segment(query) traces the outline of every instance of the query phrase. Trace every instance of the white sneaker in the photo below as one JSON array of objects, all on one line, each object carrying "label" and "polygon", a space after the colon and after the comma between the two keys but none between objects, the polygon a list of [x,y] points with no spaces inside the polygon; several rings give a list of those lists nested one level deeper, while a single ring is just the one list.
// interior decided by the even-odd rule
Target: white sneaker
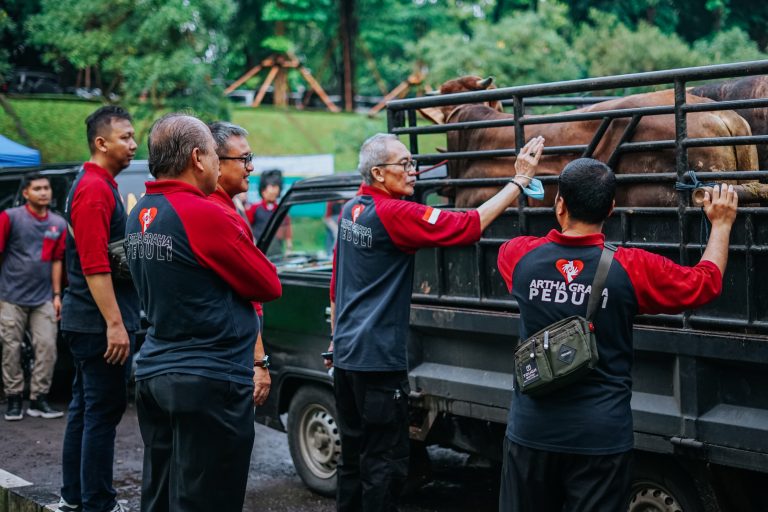
[{"label": "white sneaker", "polygon": [[82,508],[80,504],[72,504],[68,503],[61,497],[56,510],[62,512],[81,512]]},{"label": "white sneaker", "polygon": [[120,502],[116,502],[115,506],[111,509],[110,508],[109,512],[128,512],[128,509],[121,504]]}]

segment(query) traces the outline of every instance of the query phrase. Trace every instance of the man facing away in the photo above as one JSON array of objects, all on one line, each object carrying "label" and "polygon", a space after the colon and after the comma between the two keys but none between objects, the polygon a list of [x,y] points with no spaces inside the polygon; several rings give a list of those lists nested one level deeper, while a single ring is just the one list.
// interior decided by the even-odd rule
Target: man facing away
[{"label": "man facing away", "polygon": [[[248,132],[243,128],[234,124],[220,121],[209,125],[215,142],[220,163],[219,168],[220,173],[216,189],[208,198],[223,207],[230,216],[239,222],[249,236],[253,237],[247,218],[241,215],[235,202],[235,196],[248,191],[249,183],[248,179],[253,167],[252,159],[253,154],[246,138]],[[271,384],[271,379],[268,369],[268,358],[266,358],[261,333],[263,326],[263,316],[262,307],[259,302],[255,302],[254,307],[259,317],[260,327],[254,348],[254,404],[261,405],[267,399]]]},{"label": "man facing away", "polygon": [[483,230],[515,200],[529,182],[543,149],[543,138],[532,139],[522,150],[514,165],[518,175],[495,196],[475,210],[464,212],[444,211],[400,198],[413,195],[416,166],[409,151],[393,134],[378,134],[364,142],[360,151],[359,171],[365,180],[356,197],[346,203],[342,210],[331,284],[332,342],[335,393],[342,446],[338,470],[337,511],[397,511],[397,501],[407,474],[409,456],[407,350],[414,256],[418,248],[472,244],[478,241]]},{"label": "man facing away", "polygon": [[[732,187],[715,187],[711,198],[706,198],[704,210],[713,227],[701,261],[694,267],[680,266],[663,257],[638,249],[619,248],[611,265],[594,322],[599,358],[596,368],[580,380],[544,396],[531,397],[515,389],[506,433],[499,508],[502,512],[623,511],[629,507],[633,437],[631,406],[632,327],[635,314],[676,313],[705,304],[719,296],[727,260],[730,230],[736,215],[737,199]],[[518,237],[501,246],[498,258],[498,268],[520,309],[520,340],[524,340],[548,325],[573,315],[586,316],[589,293],[604,246],[603,224],[613,210],[616,182],[614,174],[604,163],[591,159],[577,159],[566,166],[560,176],[555,212],[561,231],[552,230],[546,237]]]},{"label": "man facing away", "polygon": [[150,325],[136,362],[136,405],[142,438],[145,444],[141,507],[144,512],[169,511],[201,511],[241,512],[254,437],[253,390],[254,344],[259,326],[252,302],[278,299],[282,291],[275,268],[255,246],[242,223],[205,197],[215,192],[219,175],[219,160],[211,131],[201,120],[188,115],[170,114],[155,122],[149,137],[149,167],[156,181],[147,183],[147,192],[128,216],[125,247],[130,269]]},{"label": "man facing away", "polygon": [[30,330],[34,356],[30,387],[30,404],[27,410],[29,417],[58,418],[64,414],[51,408],[47,401],[57,355],[56,348],[57,329],[56,322],[59,318],[61,309],[62,264],[67,223],[62,217],[49,211],[51,188],[48,177],[36,173],[25,176],[21,192],[27,204],[3,211],[0,215],[0,252],[2,259],[0,270],[0,335],[3,345],[3,384],[9,402],[4,418],[9,421],[21,420],[24,379],[21,361],[21,347],[26,329]]},{"label": "man facing away", "polygon": [[116,494],[112,484],[115,433],[127,403],[126,385],[130,370],[130,358],[133,335],[139,327],[139,306],[136,292],[131,281],[112,277],[108,244],[122,240],[125,229],[126,213],[114,178],[128,166],[137,148],[130,116],[123,108],[105,105],[86,118],[87,136],[91,157],[77,176],[69,192],[64,215],[71,226],[66,242],[66,265],[69,284],[63,298],[61,327],[63,336],[72,353],[75,364],[75,374],[63,445],[62,470],[63,482],[60,510],[92,512],[117,511],[122,509],[115,499]]}]

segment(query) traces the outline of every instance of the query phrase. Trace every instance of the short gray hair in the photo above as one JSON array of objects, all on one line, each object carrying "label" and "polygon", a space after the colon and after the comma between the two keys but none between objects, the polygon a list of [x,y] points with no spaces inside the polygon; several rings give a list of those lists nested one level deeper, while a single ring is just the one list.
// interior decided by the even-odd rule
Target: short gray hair
[{"label": "short gray hair", "polygon": [[372,168],[378,164],[384,163],[389,156],[390,149],[388,146],[390,142],[400,142],[396,135],[385,133],[377,133],[364,141],[360,149],[358,171],[362,176],[365,183],[369,185],[374,181],[371,172]]},{"label": "short gray hair", "polygon": [[148,147],[149,151],[148,162],[150,173],[155,177],[174,178],[179,176],[184,170],[194,149],[199,148],[205,155],[216,149],[210,146],[211,133],[207,126],[195,116],[182,113],[172,113],[164,116],[155,122],[150,132],[148,140]]},{"label": "short gray hair", "polygon": [[221,156],[225,156],[224,154],[228,149],[228,141],[231,136],[240,136],[245,137],[248,135],[248,131],[238,125],[224,121],[217,121],[208,125],[210,129],[217,146],[217,154]]}]

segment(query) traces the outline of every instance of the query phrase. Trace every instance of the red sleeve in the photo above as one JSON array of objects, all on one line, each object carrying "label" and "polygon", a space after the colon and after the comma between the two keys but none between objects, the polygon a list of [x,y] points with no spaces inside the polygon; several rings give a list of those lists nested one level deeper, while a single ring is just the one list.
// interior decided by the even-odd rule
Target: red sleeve
[{"label": "red sleeve", "polygon": [[7,213],[4,211],[0,213],[0,253],[4,252],[5,248],[10,232],[11,227],[10,218]]},{"label": "red sleeve", "polygon": [[65,227],[65,231],[61,232],[59,237],[56,241],[53,251],[52,261],[59,261],[63,260],[65,256],[65,251],[66,229]]},{"label": "red sleeve", "polygon": [[508,241],[501,246],[498,253],[497,266],[510,292],[512,291],[513,277],[513,273],[516,266],[522,257],[533,249],[548,242],[546,238],[533,237],[527,236],[521,236]]},{"label": "red sleeve", "polygon": [[249,224],[253,225],[255,217],[255,212],[258,206],[258,203],[255,203],[249,207],[246,211],[246,214]]},{"label": "red sleeve", "polygon": [[419,248],[473,244],[479,240],[481,235],[479,213],[475,210],[464,212],[455,212],[443,210],[408,201],[393,199],[383,199],[375,202],[376,211],[381,222],[397,247],[406,252],[414,252]]},{"label": "red sleeve", "polygon": [[110,220],[115,207],[115,199],[111,189],[103,180],[93,180],[79,185],[74,195],[72,205],[71,218],[76,248],[84,275],[90,275],[111,272],[108,249]]},{"label": "red sleeve", "polygon": [[337,247],[338,246],[334,247],[333,256],[332,273],[330,285],[330,299],[331,303],[335,303],[336,299],[336,285],[337,263]]},{"label": "red sleeve", "polygon": [[616,258],[627,273],[633,285],[638,303],[638,314],[678,313],[685,310],[699,307],[713,300],[720,295],[722,288],[722,276],[718,268],[714,263],[705,260],[692,267],[678,265],[665,257],[642,250],[620,248],[616,254]]},{"label": "red sleeve", "polygon": [[204,206],[182,209],[183,213],[180,217],[188,237],[192,251],[202,266],[211,269],[225,281],[240,296],[251,301],[267,302],[279,298],[282,291],[275,267],[254,244],[239,222],[222,210],[219,206],[209,202],[201,202]]}]

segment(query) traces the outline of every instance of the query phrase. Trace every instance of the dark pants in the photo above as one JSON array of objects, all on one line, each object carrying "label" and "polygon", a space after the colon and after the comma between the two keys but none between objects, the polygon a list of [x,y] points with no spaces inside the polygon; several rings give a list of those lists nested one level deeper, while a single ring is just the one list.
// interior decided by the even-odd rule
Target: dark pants
[{"label": "dark pants", "polygon": [[[126,388],[131,366],[131,358],[123,365],[108,364],[103,356],[107,349],[106,334],[89,334],[64,331],[62,334],[70,349],[74,360],[75,372],[63,443],[62,468],[63,485],[61,491],[61,497],[70,504],[81,504],[84,512],[104,512],[115,506],[116,493],[112,484],[115,434],[127,404]],[[129,335],[133,344],[133,334]]]},{"label": "dark pants", "polygon": [[609,455],[584,455],[542,451],[522,446],[504,438],[504,455],[499,503],[499,512],[622,512],[628,510],[631,484],[632,451]]},{"label": "dark pants", "polygon": [[136,404],[141,435],[145,446],[141,506],[142,512],[241,512],[243,505],[254,437],[253,386],[182,374],[165,374],[136,382]]},{"label": "dark pants", "polygon": [[341,512],[353,512],[396,511],[398,499],[408,473],[409,442],[408,421],[408,398],[409,388],[406,372],[368,372],[346,371],[335,367],[334,374],[334,386],[342,446],[341,457],[338,467],[337,510]]}]

